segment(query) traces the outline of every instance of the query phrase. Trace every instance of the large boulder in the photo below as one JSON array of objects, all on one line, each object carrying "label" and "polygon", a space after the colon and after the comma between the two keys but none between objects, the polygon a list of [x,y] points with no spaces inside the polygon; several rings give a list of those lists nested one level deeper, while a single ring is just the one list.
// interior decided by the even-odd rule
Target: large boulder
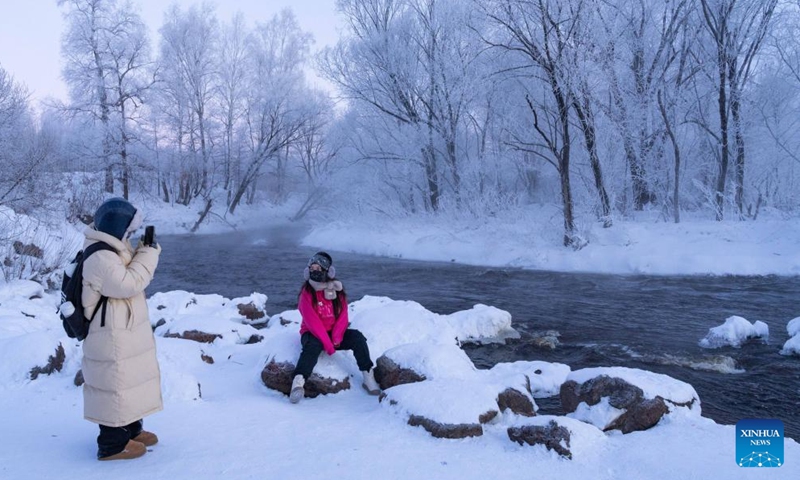
[{"label": "large boulder", "polygon": [[497,401],[498,407],[500,411],[509,410],[516,414],[524,416],[536,416],[536,407],[531,397],[530,392],[523,392],[517,389],[509,387],[502,391],[498,396]]},{"label": "large boulder", "polygon": [[430,433],[433,437],[438,438],[456,439],[481,436],[484,432],[480,423],[452,424],[445,424],[417,415],[411,415],[408,420],[408,424],[412,426],[420,426]]},{"label": "large boulder", "polygon": [[598,445],[608,440],[605,434],[595,427],[577,420],[562,416],[543,415],[529,418],[520,417],[507,428],[507,435],[510,440],[524,446],[540,447],[554,451],[565,458],[572,459],[583,455],[597,453]]},{"label": "large boulder", "polygon": [[375,377],[381,388],[383,390],[399,385],[411,383],[420,382],[426,379],[426,377],[416,372],[411,368],[406,368],[402,367],[385,355],[383,355],[377,359],[375,369]]},{"label": "large boulder", "polygon": [[[265,366],[261,373],[262,382],[269,388],[283,393],[289,395],[293,378],[292,375],[296,365],[289,362],[277,362],[271,359]],[[335,378],[325,377],[313,372],[305,384],[305,397],[314,398],[320,395],[334,394],[350,388],[350,384],[349,377],[341,378]]]},{"label": "large boulder", "polygon": [[570,443],[570,431],[566,428],[551,420],[546,426],[534,425],[529,425],[518,427],[512,427],[508,428],[507,432],[509,439],[520,444],[537,445],[543,445],[549,450],[555,450],[559,455],[572,459],[572,454],[569,449]]},{"label": "large boulder", "polygon": [[518,374],[523,374],[528,379],[529,391],[534,398],[541,398],[550,397],[558,394],[561,386],[566,380],[571,370],[569,366],[564,364],[539,361],[518,361],[511,363],[498,363],[488,371],[493,377],[507,376]]},{"label": "large boulder", "polygon": [[497,384],[482,381],[476,376],[471,379],[449,379],[443,378],[421,382],[399,385],[384,391],[380,397],[381,403],[407,419],[409,425],[422,427],[433,436],[439,438],[463,438],[483,435],[483,425],[495,419],[499,415],[498,398],[499,394]]},{"label": "large boulder", "polygon": [[370,351],[379,356],[384,352],[401,345],[430,341],[440,344],[451,344],[456,346],[460,343],[469,342],[482,343],[520,336],[511,326],[511,316],[508,312],[484,305],[475,305],[472,309],[441,315],[428,310],[417,302],[409,301],[396,301],[386,297],[366,296],[350,304],[349,317],[352,327],[361,331],[368,339]]},{"label": "large boulder", "polygon": [[376,360],[376,379],[384,390],[398,385],[442,378],[469,378],[475,375],[477,370],[465,352],[456,345],[448,343],[438,343],[430,341],[422,341],[402,345],[389,349]]},{"label": "large boulder", "polygon": [[649,429],[658,423],[665,414],[677,407],[695,408],[699,415],[699,398],[691,385],[679,381],[668,376],[641,370],[619,367],[586,369],[572,372],[559,391],[562,408],[569,416],[592,424],[605,431],[616,429],[624,433]]}]

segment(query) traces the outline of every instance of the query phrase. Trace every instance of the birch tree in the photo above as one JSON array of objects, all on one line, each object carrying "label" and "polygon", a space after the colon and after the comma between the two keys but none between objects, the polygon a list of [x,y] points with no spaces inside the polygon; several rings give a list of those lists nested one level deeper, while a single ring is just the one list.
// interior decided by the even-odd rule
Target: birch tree
[{"label": "birch tree", "polygon": [[114,30],[113,19],[113,10],[116,6],[116,0],[58,0],[58,5],[66,9],[64,16],[68,24],[61,43],[61,51],[65,61],[62,74],[69,90],[71,111],[90,114],[100,125],[102,141],[102,151],[99,156],[101,164],[105,170],[105,190],[112,194],[114,190],[114,180],[112,155],[111,120],[109,93],[108,65],[105,48],[109,33]]},{"label": "birch tree", "polygon": [[[376,114],[387,117],[391,129],[407,131],[406,141],[414,146],[417,153],[413,155],[399,154],[380,141],[376,142],[377,151],[364,153],[366,157],[380,158],[389,155],[412,163],[419,168],[424,179],[423,198],[427,210],[438,211],[442,191],[439,157],[435,143],[435,133],[431,108],[426,108],[424,94],[430,107],[431,90],[424,87],[431,84],[424,76],[422,60],[430,65],[428,75],[433,74],[435,58],[425,58],[413,36],[415,30],[413,15],[409,13],[409,3],[403,0],[341,0],[336,4],[347,20],[348,34],[334,47],[327,50],[321,60],[321,72],[338,87],[347,100],[364,104]],[[385,138],[391,138],[395,132],[385,131]],[[375,128],[384,122],[375,122]]]},{"label": "birch tree", "polygon": [[575,231],[573,208],[573,199],[570,180],[571,134],[570,110],[574,103],[568,74],[569,70],[564,63],[570,49],[576,47],[574,41],[583,25],[582,18],[585,3],[581,1],[532,0],[497,0],[486,13],[497,25],[502,33],[498,39],[492,41],[492,46],[519,56],[521,68],[530,67],[530,82],[536,82],[540,75],[549,93],[549,97],[540,102],[529,94],[525,98],[533,120],[532,140],[518,142],[531,152],[543,157],[556,168],[559,174],[564,225],[563,245],[580,247]]},{"label": "birch tree", "polygon": [[244,115],[244,104],[247,75],[246,67],[247,53],[247,31],[243,16],[240,12],[227,24],[223,25],[221,32],[218,74],[219,78],[218,82],[221,124],[224,130],[224,189],[229,192],[228,202],[230,201],[231,185],[238,181],[238,162],[235,163],[235,155],[234,134]]},{"label": "birch tree", "polygon": [[113,35],[106,39],[106,48],[108,59],[109,94],[113,129],[110,133],[119,159],[120,175],[123,198],[129,198],[131,172],[130,147],[137,135],[130,124],[137,121],[137,116],[148,90],[154,82],[152,65],[150,59],[150,46],[145,25],[138,14],[128,8],[115,10],[113,24],[117,27]]},{"label": "birch tree", "polygon": [[716,82],[719,128],[719,166],[715,192],[715,201],[716,217],[718,221],[724,218],[724,201],[730,158],[730,134],[733,129],[735,152],[734,162],[735,176],[735,202],[739,216],[743,216],[743,205],[745,162],[745,146],[741,115],[743,91],[751,77],[753,66],[768,30],[778,0],[700,0],[703,21],[712,41],[715,52]]},{"label": "birch tree", "polygon": [[28,93],[25,87],[16,82],[8,72],[0,66],[0,164],[4,165],[0,172],[0,205],[17,203],[22,197],[20,192],[24,183],[40,173],[37,169],[41,168],[42,158],[27,155],[33,134],[32,122],[28,102]]},{"label": "birch tree", "polygon": [[249,61],[248,94],[246,100],[246,136],[248,156],[240,177],[233,187],[233,194],[227,210],[233,214],[249,188],[254,187],[266,163],[277,158],[296,138],[298,132],[308,119],[310,114],[303,70],[310,48],[311,36],[301,30],[291,10],[284,10],[269,21],[256,27],[249,41]]},{"label": "birch tree", "polygon": [[161,78],[165,80],[161,87],[167,90],[165,98],[169,101],[181,148],[185,145],[189,149],[186,158],[191,163],[185,167],[180,179],[179,202],[185,204],[199,195],[207,195],[211,186],[211,144],[208,124],[217,75],[218,24],[212,5],[205,3],[200,6],[194,5],[184,11],[175,3],[167,12],[164,23],[160,30],[161,36],[159,67]]},{"label": "birch tree", "polygon": [[141,102],[144,92],[153,82],[148,79],[149,61],[149,45],[145,25],[131,3],[114,0],[59,0],[58,4],[66,9],[67,30],[62,40],[62,54],[65,58],[63,76],[69,88],[70,104],[66,110],[79,115],[87,114],[100,124],[102,149],[100,160],[105,169],[105,190],[110,193],[114,192],[116,177],[113,171],[118,170],[123,196],[128,198],[130,172],[129,147],[132,140],[129,124]]}]

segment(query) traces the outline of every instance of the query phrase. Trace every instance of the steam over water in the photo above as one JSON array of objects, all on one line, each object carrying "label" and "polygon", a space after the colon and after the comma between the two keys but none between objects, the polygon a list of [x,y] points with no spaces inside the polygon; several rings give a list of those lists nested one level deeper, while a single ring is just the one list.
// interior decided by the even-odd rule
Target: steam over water
[{"label": "steam over water", "polygon": [[[503,345],[468,345],[464,348],[479,368],[488,368],[496,363],[523,360],[540,360],[569,364],[573,370],[598,366],[627,366],[666,374],[692,384],[700,396],[703,414],[721,423],[733,424],[744,418],[777,418],[784,422],[786,436],[800,440],[800,358],[778,355],[787,338],[786,323],[800,314],[800,279],[796,277],[656,277],[558,273],[411,261],[330,251],[351,300],[370,295],[417,301],[431,311],[446,314],[482,303],[509,311],[522,338]],[[200,294],[218,293],[229,298],[260,292],[269,295],[268,314],[295,308],[304,266],[316,249],[297,246],[302,227],[258,233],[192,236],[163,236],[158,239],[163,247],[160,264],[147,295],[160,291],[185,290]],[[730,315],[739,315],[751,321],[760,320],[769,325],[770,341],[749,343],[739,348],[701,349],[697,344],[710,328],[721,324]],[[560,413],[558,399],[538,399],[542,413]]]}]

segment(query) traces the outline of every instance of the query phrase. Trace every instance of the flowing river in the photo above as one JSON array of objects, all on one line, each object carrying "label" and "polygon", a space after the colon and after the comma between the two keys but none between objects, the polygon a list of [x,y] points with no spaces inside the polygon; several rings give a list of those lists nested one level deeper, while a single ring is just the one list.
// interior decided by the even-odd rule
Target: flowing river
[{"label": "flowing river", "polygon": [[[403,260],[331,251],[339,278],[345,283],[351,302],[365,295],[386,296],[398,300],[414,300],[435,313],[447,314],[483,303],[512,313],[512,325],[522,336],[505,344],[467,345],[463,347],[478,368],[489,368],[496,363],[531,360],[566,363],[574,370],[598,366],[627,366],[665,374],[692,384],[700,396],[703,415],[728,425],[745,418],[777,418],[784,422],[786,436],[800,440],[800,359],[778,354],[787,338],[786,323],[800,314],[800,277],[685,276],[681,277],[632,276],[562,273]],[[297,246],[303,227],[290,227],[261,232],[161,236],[162,254],[157,273],[147,292],[184,290],[200,294],[218,293],[230,299],[256,292],[267,294],[269,315],[295,308],[305,262],[317,249]],[[770,340],[750,342],[739,348],[702,349],[697,342],[733,314],[751,321],[760,320],[769,325]],[[556,397],[537,400],[542,413],[561,413]]]}]

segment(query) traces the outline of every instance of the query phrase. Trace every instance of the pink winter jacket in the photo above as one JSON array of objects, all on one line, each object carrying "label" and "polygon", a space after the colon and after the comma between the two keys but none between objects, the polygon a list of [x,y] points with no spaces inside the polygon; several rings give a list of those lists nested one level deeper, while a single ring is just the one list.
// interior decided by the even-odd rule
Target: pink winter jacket
[{"label": "pink winter jacket", "polygon": [[316,299],[312,300],[312,295],[305,288],[300,295],[298,307],[302,317],[300,333],[310,332],[322,342],[324,350],[330,355],[336,351],[334,345],[338,345],[342,340],[349,323],[347,302],[345,296],[339,293],[342,306],[339,316],[335,318],[333,301],[324,298],[324,291],[314,291]]}]

